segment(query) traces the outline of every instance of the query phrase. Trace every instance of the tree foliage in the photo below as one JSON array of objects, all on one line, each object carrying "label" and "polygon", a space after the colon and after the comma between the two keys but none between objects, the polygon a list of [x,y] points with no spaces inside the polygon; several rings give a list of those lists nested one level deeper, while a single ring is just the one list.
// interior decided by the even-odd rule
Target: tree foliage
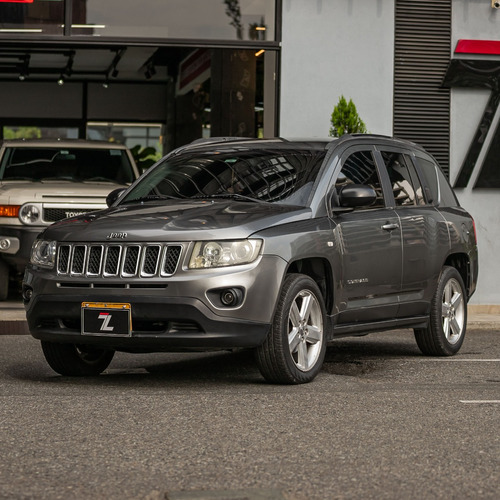
[{"label": "tree foliage", "polygon": [[358,115],[356,107],[350,98],[348,103],[342,94],[336,106],[335,106],[331,116],[331,121],[330,136],[339,137],[347,133],[366,133],[367,131],[365,124]]},{"label": "tree foliage", "polygon": [[18,127],[14,128],[6,127],[4,129],[4,139],[26,139],[41,138],[41,130],[37,127]]},{"label": "tree foliage", "polygon": [[130,148],[130,150],[138,168],[142,172],[146,170],[156,162],[160,159],[161,155],[162,154],[158,153],[154,147],[146,147],[142,148],[140,144]]}]

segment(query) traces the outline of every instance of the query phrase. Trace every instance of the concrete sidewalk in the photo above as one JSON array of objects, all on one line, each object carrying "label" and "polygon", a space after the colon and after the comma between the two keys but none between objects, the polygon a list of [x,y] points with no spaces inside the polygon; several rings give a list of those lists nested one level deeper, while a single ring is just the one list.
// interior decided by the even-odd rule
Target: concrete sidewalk
[{"label": "concrete sidewalk", "polygon": [[[20,300],[9,300],[4,302],[0,302],[0,335],[25,335],[29,334],[26,319],[24,307]],[[469,305],[468,310],[468,329],[500,329],[500,306],[496,305]]]}]

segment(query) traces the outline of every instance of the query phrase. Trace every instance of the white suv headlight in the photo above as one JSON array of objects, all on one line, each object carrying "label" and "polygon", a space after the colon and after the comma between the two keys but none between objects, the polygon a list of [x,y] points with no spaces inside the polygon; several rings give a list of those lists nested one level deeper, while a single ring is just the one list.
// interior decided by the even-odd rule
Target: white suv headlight
[{"label": "white suv headlight", "polygon": [[210,268],[238,265],[251,263],[258,257],[262,244],[262,240],[252,239],[251,240],[219,241],[197,242],[194,247],[189,264],[189,269]]},{"label": "white suv headlight", "polygon": [[49,241],[38,239],[33,243],[31,251],[30,262],[41,267],[49,268],[53,268],[55,263],[56,253],[57,246],[56,241]]},{"label": "white suv headlight", "polygon": [[35,224],[39,223],[41,218],[41,208],[36,205],[31,203],[27,203],[20,208],[19,213],[19,218],[21,222],[28,225]]}]

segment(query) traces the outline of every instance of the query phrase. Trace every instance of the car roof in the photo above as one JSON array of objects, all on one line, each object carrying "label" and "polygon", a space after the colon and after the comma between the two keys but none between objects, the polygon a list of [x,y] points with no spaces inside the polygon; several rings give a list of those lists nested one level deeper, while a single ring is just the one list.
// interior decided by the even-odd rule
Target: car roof
[{"label": "car roof", "polygon": [[266,139],[258,138],[226,137],[213,137],[215,138],[199,139],[194,141],[171,152],[174,155],[185,152],[213,152],[214,149],[228,151],[270,150],[268,149],[281,150],[314,150],[318,151],[325,150],[332,141],[337,140],[333,138],[320,139],[320,138],[298,138],[289,139],[281,137],[271,138]]},{"label": "car roof", "polygon": [[57,148],[66,147],[70,148],[101,149],[127,149],[125,145],[121,144],[103,141],[92,141],[80,139],[66,139],[62,140],[46,139],[6,139],[0,141],[0,147],[14,147],[37,148]]},{"label": "car roof", "polygon": [[420,145],[414,143],[400,138],[376,134],[346,134],[338,138],[330,137],[326,138],[310,137],[289,138],[281,137],[264,139],[235,137],[216,137],[205,139],[199,139],[177,149],[172,152],[174,154],[189,151],[209,152],[219,148],[228,151],[232,149],[237,150],[267,149],[300,150],[316,150],[316,151],[335,148],[338,145],[351,143],[364,144],[382,144],[405,147],[425,151]]}]

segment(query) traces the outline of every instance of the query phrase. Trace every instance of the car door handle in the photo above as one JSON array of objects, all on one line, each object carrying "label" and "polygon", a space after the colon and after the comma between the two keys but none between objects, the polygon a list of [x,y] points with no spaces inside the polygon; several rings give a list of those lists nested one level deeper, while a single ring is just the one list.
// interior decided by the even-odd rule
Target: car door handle
[{"label": "car door handle", "polygon": [[384,230],[391,231],[395,229],[399,228],[399,225],[395,223],[388,223],[383,225],[380,227]]}]

